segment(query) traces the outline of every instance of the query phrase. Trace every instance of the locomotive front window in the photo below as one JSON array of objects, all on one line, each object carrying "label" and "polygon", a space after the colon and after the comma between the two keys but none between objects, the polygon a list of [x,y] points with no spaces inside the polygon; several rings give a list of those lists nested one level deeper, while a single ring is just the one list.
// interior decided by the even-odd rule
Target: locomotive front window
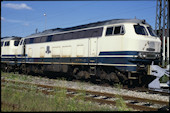
[{"label": "locomotive front window", "polygon": [[147,27],[148,30],[151,36],[157,36],[151,27]]},{"label": "locomotive front window", "polygon": [[19,42],[20,41],[14,41],[14,46],[18,46]]},{"label": "locomotive front window", "polygon": [[135,25],[134,26],[136,34],[143,35],[148,35],[145,28],[143,27],[145,26]]}]

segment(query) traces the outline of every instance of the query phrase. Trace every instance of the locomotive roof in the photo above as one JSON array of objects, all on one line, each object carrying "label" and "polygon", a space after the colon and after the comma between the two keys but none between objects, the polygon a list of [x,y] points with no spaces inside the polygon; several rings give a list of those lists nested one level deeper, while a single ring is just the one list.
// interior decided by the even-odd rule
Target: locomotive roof
[{"label": "locomotive roof", "polygon": [[2,36],[1,41],[12,40],[19,40],[23,37],[12,36],[10,37],[3,37]]},{"label": "locomotive roof", "polygon": [[[100,26],[113,24],[122,23],[139,23],[139,24],[143,23],[143,25],[145,20],[133,19],[113,19],[111,20],[100,21],[93,23],[91,23],[83,25],[73,27],[65,28],[64,27],[64,31],[74,30],[79,29],[85,28],[94,27]],[[145,24],[147,24],[146,21]]]},{"label": "locomotive roof", "polygon": [[29,37],[43,35],[52,33],[56,33],[60,32],[69,31],[81,29],[94,27],[107,25],[121,23],[134,23],[145,24],[150,25],[144,21],[146,20],[134,19],[113,19],[111,20],[100,21],[96,22],[87,24],[71,27],[65,28],[57,28],[46,30],[42,32],[34,34],[27,36],[29,39]]}]

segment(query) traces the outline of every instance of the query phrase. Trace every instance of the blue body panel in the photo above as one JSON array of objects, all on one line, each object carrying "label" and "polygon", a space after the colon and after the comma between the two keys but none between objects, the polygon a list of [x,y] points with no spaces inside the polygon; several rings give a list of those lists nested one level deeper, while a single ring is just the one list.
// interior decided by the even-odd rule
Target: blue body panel
[{"label": "blue body panel", "polygon": [[[154,60],[150,59],[141,59],[133,57],[128,57],[127,55],[136,55],[139,53],[136,51],[124,51],[120,52],[121,51],[117,52],[100,52],[99,57],[67,57],[61,58],[63,57],[47,58],[28,58],[18,57],[22,55],[17,55],[17,57],[16,59],[15,55],[2,55],[5,57],[1,58],[1,61],[13,61],[17,60],[18,65],[19,64],[23,61],[25,61],[27,63],[34,63],[39,64],[37,63],[46,64],[63,64],[84,65],[99,65],[112,66],[122,71],[137,71],[137,65],[142,62],[144,62],[146,64],[152,64],[150,63]],[[116,57],[116,55],[125,55],[127,56],[125,57]],[[107,56],[107,57],[104,56],[108,55]],[[112,56],[113,54],[114,56],[114,57]]]}]

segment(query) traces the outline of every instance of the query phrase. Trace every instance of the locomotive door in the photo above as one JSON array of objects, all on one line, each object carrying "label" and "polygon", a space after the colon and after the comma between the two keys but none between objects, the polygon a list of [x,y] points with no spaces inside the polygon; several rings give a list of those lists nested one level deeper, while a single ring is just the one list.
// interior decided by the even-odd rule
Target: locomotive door
[{"label": "locomotive door", "polygon": [[24,39],[22,39],[20,44],[18,46],[18,55],[21,56],[25,56],[25,43]]},{"label": "locomotive door", "polygon": [[96,63],[97,61],[97,48],[98,42],[98,38],[89,38],[89,63]]}]

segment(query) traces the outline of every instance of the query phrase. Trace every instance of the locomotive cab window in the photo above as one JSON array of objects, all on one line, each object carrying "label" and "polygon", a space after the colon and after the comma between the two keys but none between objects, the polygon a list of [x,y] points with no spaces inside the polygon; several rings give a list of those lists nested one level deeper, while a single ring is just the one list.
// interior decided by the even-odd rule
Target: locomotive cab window
[{"label": "locomotive cab window", "polygon": [[10,44],[9,40],[8,42],[7,40],[5,43],[5,46],[9,46]]},{"label": "locomotive cab window", "polygon": [[125,31],[123,26],[116,26],[114,27],[108,27],[106,31],[106,36],[111,35],[122,35],[126,32]]},{"label": "locomotive cab window", "polygon": [[148,35],[145,28],[143,27],[145,26],[138,25],[134,25],[134,27],[136,34],[143,35]]},{"label": "locomotive cab window", "polygon": [[111,35],[112,35],[113,31],[113,27],[108,27],[106,31],[106,36]]},{"label": "locomotive cab window", "polygon": [[14,46],[18,46],[19,45],[19,41],[14,41]]},{"label": "locomotive cab window", "polygon": [[114,30],[114,35],[120,34],[121,32],[121,26],[116,26]]}]

